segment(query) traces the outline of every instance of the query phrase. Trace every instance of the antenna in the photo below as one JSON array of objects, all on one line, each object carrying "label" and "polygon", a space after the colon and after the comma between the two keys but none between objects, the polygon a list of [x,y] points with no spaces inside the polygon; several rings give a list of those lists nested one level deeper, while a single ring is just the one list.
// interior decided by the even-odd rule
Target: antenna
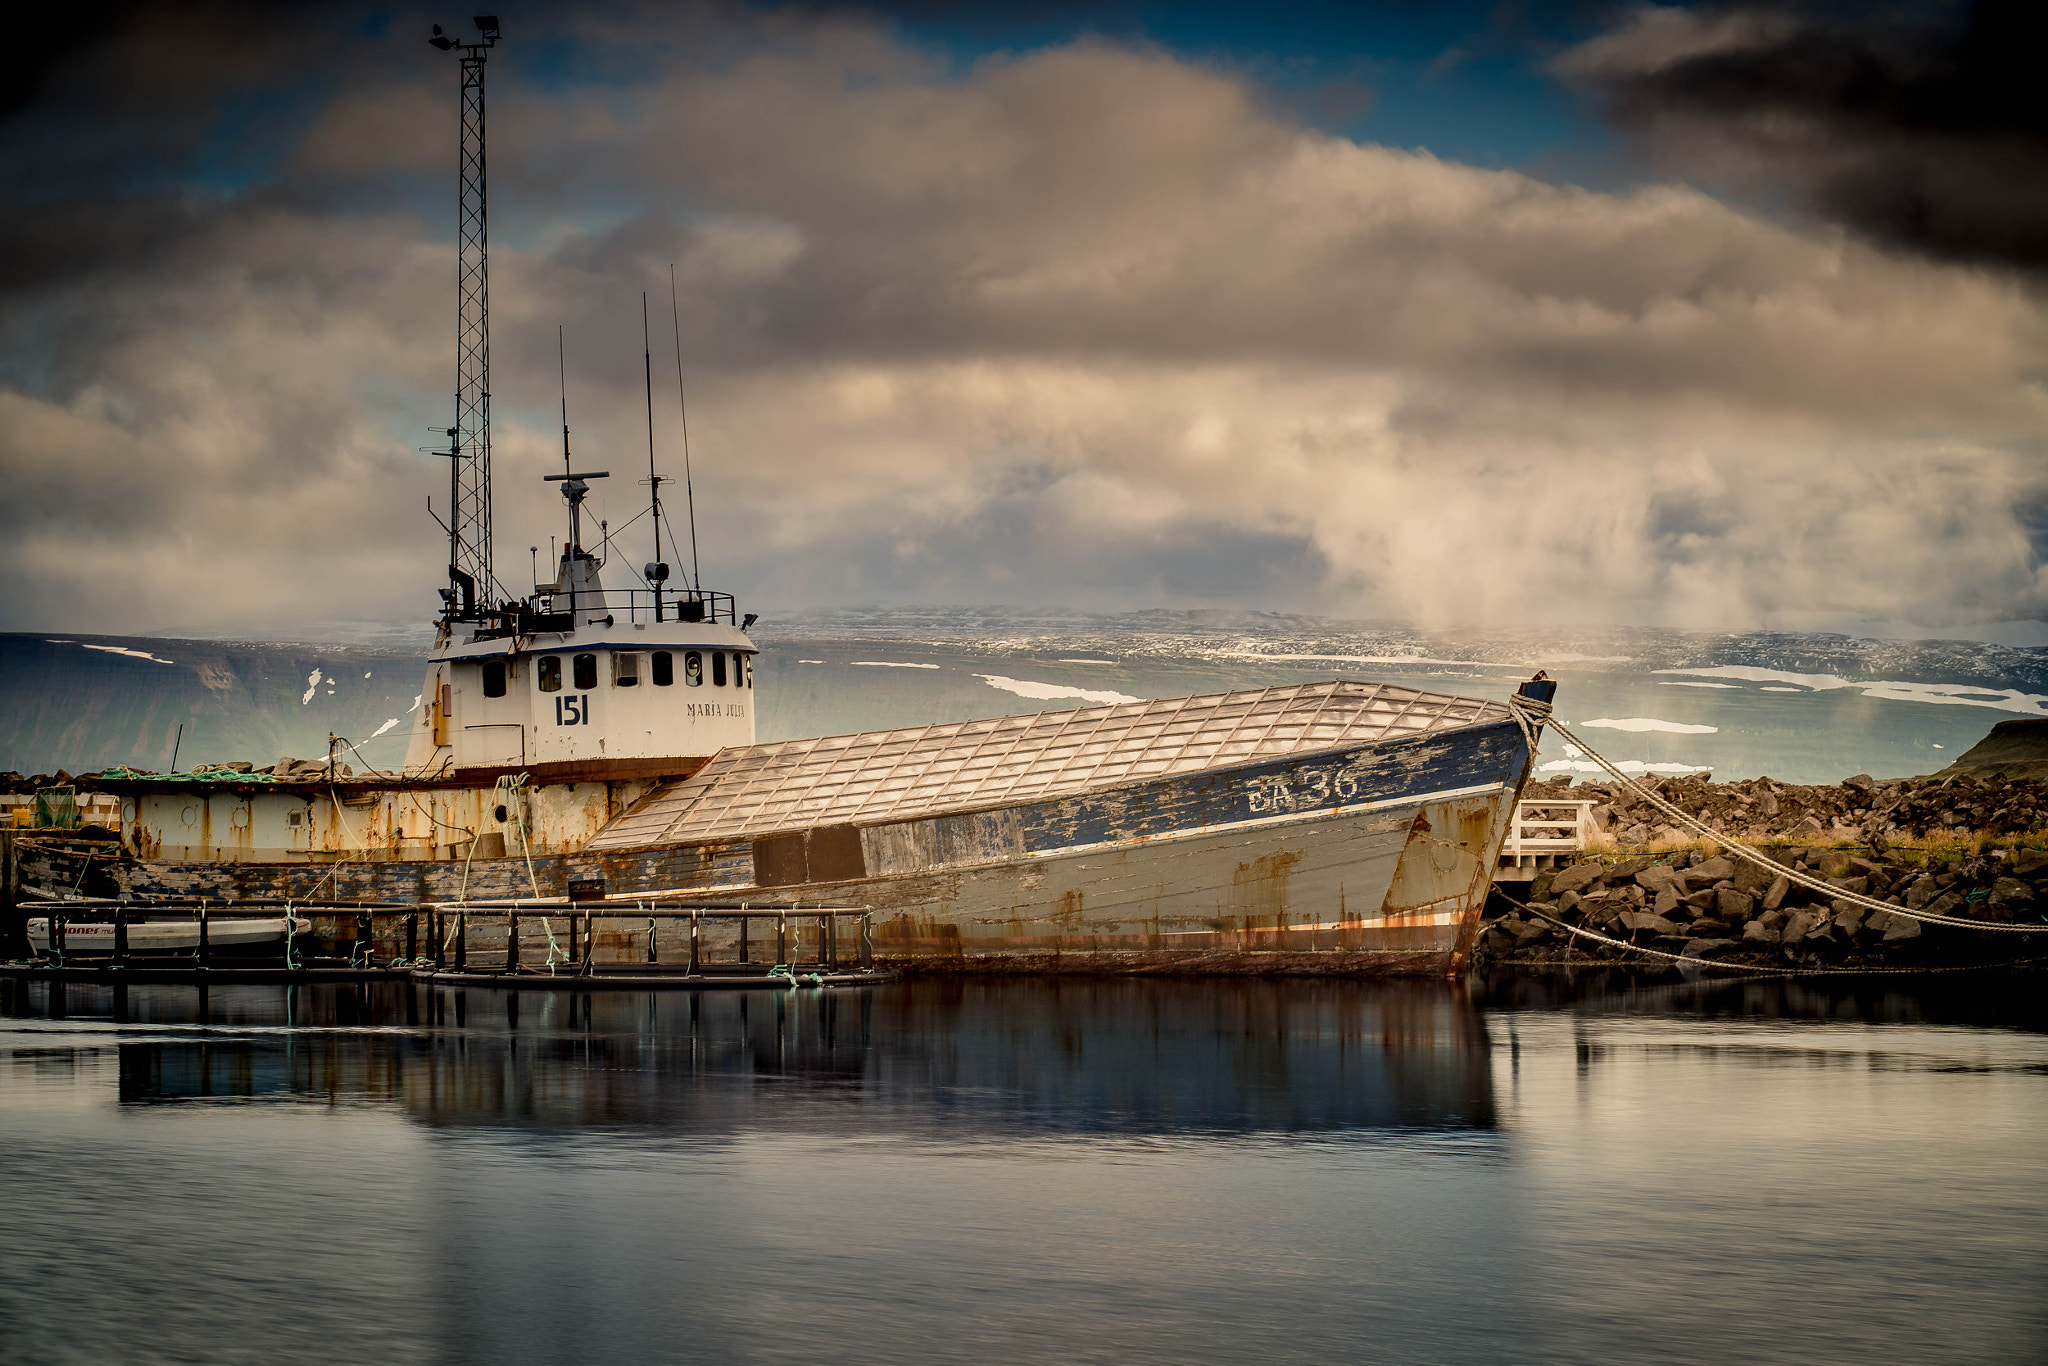
[{"label": "antenna", "polygon": [[565,478],[570,468],[570,432],[566,409],[566,380],[564,328],[558,323],[558,377],[560,386],[562,425],[564,444],[564,464]]},{"label": "antenna", "polygon": [[669,571],[661,556],[661,508],[659,494],[660,476],[656,473],[654,431],[652,412],[651,347],[649,324],[648,294],[643,290],[643,355],[646,386],[646,404],[651,500],[650,509],[654,538],[654,559],[647,564],[643,575],[653,592],[655,619],[658,624],[663,618],[662,588]]},{"label": "antenna", "polygon": [[692,583],[695,590],[701,592],[701,576],[698,555],[698,545],[694,514],[694,500],[687,430],[687,408],[684,394],[682,360],[680,348],[679,311],[676,301],[676,291],[673,262],[669,268],[671,278],[672,316],[675,332],[679,401],[682,419],[683,448],[685,460],[686,501],[692,548]]},{"label": "antenna", "polygon": [[486,141],[484,72],[488,53],[502,36],[496,16],[477,16],[478,41],[463,44],[435,25],[430,45],[458,53],[461,65],[461,135],[459,165],[457,359],[454,426],[448,430],[451,483],[449,590],[444,591],[443,621],[480,620],[479,595],[489,597],[494,589],[491,480]]}]

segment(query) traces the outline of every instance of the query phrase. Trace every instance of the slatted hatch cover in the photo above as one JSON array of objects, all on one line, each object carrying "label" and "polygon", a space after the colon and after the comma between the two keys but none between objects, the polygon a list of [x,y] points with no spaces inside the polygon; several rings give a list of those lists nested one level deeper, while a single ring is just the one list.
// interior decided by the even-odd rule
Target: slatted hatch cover
[{"label": "slatted hatch cover", "polygon": [[761,744],[724,750],[690,779],[670,785],[608,824],[587,847],[595,850],[742,837],[828,825],[860,825],[1051,798],[1148,779],[1507,720],[1511,714],[1503,704],[1382,684],[1333,681]]}]

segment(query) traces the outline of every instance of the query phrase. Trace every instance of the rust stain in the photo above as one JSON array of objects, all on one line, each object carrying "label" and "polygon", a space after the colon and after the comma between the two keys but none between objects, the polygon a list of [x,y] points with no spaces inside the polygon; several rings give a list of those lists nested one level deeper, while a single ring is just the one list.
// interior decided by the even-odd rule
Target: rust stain
[{"label": "rust stain", "polygon": [[1303,857],[1300,851],[1280,850],[1237,865],[1233,874],[1230,904],[1233,917],[1242,917],[1242,923],[1247,930],[1254,929],[1258,917],[1271,920],[1277,932],[1280,916],[1287,911],[1290,878]]}]

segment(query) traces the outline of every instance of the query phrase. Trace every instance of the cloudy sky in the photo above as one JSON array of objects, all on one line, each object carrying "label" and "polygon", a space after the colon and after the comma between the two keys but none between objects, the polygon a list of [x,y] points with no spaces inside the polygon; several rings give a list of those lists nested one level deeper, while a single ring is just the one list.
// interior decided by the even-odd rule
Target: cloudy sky
[{"label": "cloudy sky", "polygon": [[[991,22],[973,5],[910,6],[508,5],[489,70],[498,566],[515,592],[562,523],[542,474],[560,467],[556,337],[562,327],[578,463],[619,472],[592,502],[617,527],[645,499],[641,292],[653,296],[656,439],[665,474],[681,464],[668,272],[674,266],[705,579],[763,610],[860,603],[1254,607],[1441,625],[1564,622],[1749,627],[1808,613],[1866,614],[1934,625],[2047,617],[2048,106],[2027,74],[2048,36],[2029,6],[1038,5]],[[424,42],[433,21],[469,31],[455,11],[211,3],[103,7],[20,36],[0,87],[0,557],[9,581],[0,630],[283,629],[300,620],[425,620],[442,579],[445,466],[427,452],[452,415],[457,63]],[[613,570],[649,558],[643,518]]]}]

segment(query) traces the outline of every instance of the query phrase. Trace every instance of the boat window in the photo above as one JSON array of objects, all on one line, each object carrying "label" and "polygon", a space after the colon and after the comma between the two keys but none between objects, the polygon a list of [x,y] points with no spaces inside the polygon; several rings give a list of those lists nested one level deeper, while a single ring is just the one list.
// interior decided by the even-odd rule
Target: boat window
[{"label": "boat window", "polygon": [[636,652],[614,652],[613,657],[614,685],[620,687],[637,686],[640,680],[640,655]]},{"label": "boat window", "polygon": [[665,687],[673,685],[673,655],[669,652],[661,651],[652,653],[651,662],[652,685],[659,687]]},{"label": "boat window", "polygon": [[742,656],[745,672],[745,686],[750,689],[754,686],[752,655]]},{"label": "boat window", "polygon": [[722,652],[713,652],[711,656],[712,670],[712,685],[722,687],[726,685],[726,655]]},{"label": "boat window", "polygon": [[505,697],[507,690],[507,666],[505,661],[501,659],[486,660],[482,666],[483,694],[489,698]]},{"label": "boat window", "polygon": [[685,684],[692,687],[701,686],[703,682],[703,670],[701,654],[695,651],[685,653]]},{"label": "boat window", "polygon": [[561,660],[560,656],[541,656],[538,662],[537,673],[537,689],[544,692],[560,691],[562,684],[562,675]]},{"label": "boat window", "polygon": [[584,653],[573,656],[573,685],[579,691],[596,689],[597,683],[597,661],[594,653]]}]

